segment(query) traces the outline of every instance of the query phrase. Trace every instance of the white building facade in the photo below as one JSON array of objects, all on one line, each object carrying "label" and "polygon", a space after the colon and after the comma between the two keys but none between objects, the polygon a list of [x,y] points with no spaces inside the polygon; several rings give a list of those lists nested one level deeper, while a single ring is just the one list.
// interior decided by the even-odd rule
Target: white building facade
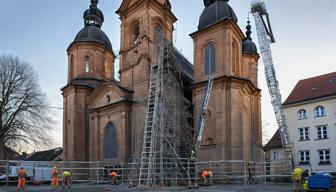
[{"label": "white building facade", "polygon": [[284,110],[288,126],[290,139],[293,144],[293,154],[296,165],[312,171],[325,171],[336,172],[336,72],[299,81],[283,105]]}]

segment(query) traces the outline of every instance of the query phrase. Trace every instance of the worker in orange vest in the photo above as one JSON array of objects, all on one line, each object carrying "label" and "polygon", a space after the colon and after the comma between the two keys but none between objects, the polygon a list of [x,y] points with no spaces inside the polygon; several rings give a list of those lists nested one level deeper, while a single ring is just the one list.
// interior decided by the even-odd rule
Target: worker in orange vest
[{"label": "worker in orange vest", "polygon": [[208,180],[210,176],[211,172],[207,170],[203,170],[202,174],[203,182],[204,185],[209,185]]},{"label": "worker in orange vest", "polygon": [[25,190],[25,183],[27,174],[26,170],[22,167],[21,167],[17,174],[18,174],[18,191],[22,190],[21,189]]},{"label": "worker in orange vest", "polygon": [[56,189],[59,185],[59,181],[58,176],[59,172],[57,168],[58,167],[54,167],[51,173],[52,181],[52,188],[56,187]]},{"label": "worker in orange vest", "polygon": [[110,175],[111,175],[112,179],[112,185],[116,185],[116,183],[118,175],[116,172],[117,171],[112,171]]}]

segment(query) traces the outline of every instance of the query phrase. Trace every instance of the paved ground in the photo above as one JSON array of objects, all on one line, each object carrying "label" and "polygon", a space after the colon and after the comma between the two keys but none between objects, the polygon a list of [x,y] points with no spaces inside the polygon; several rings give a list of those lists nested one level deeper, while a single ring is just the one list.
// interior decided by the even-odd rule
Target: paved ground
[{"label": "paved ground", "polygon": [[[119,192],[142,191],[149,191],[168,192],[172,192],[176,191],[181,192],[191,192],[195,191],[204,192],[291,192],[292,185],[288,184],[260,184],[258,185],[247,186],[243,185],[217,185],[206,187],[201,187],[198,189],[191,189],[189,190],[184,187],[176,187],[157,189],[144,189],[128,188],[127,186],[121,185],[114,186],[110,185],[74,185],[69,189],[64,189],[52,190],[49,185],[39,186],[27,186],[25,191],[32,192],[53,192],[57,191],[62,192],[101,192],[114,191]],[[7,192],[16,192],[16,187],[12,186],[7,189],[0,185],[0,191]]]}]

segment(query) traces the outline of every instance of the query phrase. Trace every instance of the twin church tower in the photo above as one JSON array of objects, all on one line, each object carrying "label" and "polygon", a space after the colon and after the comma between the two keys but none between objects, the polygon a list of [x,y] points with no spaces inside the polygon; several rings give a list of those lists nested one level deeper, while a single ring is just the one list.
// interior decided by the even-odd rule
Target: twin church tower
[{"label": "twin church tower", "polygon": [[[114,163],[128,162],[132,155],[141,151],[148,95],[150,68],[153,50],[154,35],[158,31],[162,32],[168,41],[172,42],[174,25],[177,19],[174,15],[169,0],[123,0],[120,7],[116,13],[120,16],[121,22],[120,65],[120,80],[116,80],[114,76],[116,54],[107,35],[101,29],[104,19],[103,13],[97,6],[99,0],[91,0],[90,8],[83,13],[84,28],[79,31],[74,40],[67,49],[68,57],[68,76],[67,84],[62,90],[64,110],[63,115],[63,160],[68,161],[102,161]],[[251,39],[251,25],[247,26],[246,37],[237,24],[237,18],[233,10],[229,5],[227,0],[204,0],[204,9],[199,19],[198,30],[190,35],[194,43],[194,65],[190,64],[181,54],[177,55],[182,64],[181,68],[185,81],[185,94],[192,104],[193,118],[193,127],[196,127],[209,75],[215,78],[209,103],[209,116],[204,130],[200,156],[200,160],[261,160],[261,130],[260,89],[258,89],[258,61],[259,57],[256,46]]]}]

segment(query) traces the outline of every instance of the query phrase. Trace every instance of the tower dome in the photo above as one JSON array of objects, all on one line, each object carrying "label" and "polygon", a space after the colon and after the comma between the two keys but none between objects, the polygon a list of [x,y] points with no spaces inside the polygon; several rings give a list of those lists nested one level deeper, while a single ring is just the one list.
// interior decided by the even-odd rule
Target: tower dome
[{"label": "tower dome", "polygon": [[78,42],[94,42],[99,43],[103,45],[107,48],[112,51],[112,46],[110,41],[106,34],[101,30],[101,27],[104,21],[104,17],[103,14],[101,10],[97,8],[98,0],[91,0],[91,3],[90,8],[85,11],[83,15],[84,23],[84,28],[79,31],[76,36],[72,44]]},{"label": "tower dome", "polygon": [[248,25],[246,27],[247,31],[246,32],[246,36],[243,40],[242,47],[242,52],[246,54],[258,54],[257,48],[256,44],[252,41],[251,34],[252,34],[251,29],[250,21],[247,22]]},{"label": "tower dome", "polygon": [[198,29],[200,30],[205,28],[220,21],[227,19],[231,19],[237,23],[238,21],[237,17],[235,14],[233,10],[228,3],[229,0],[204,0],[204,3],[205,7],[200,17]]}]

